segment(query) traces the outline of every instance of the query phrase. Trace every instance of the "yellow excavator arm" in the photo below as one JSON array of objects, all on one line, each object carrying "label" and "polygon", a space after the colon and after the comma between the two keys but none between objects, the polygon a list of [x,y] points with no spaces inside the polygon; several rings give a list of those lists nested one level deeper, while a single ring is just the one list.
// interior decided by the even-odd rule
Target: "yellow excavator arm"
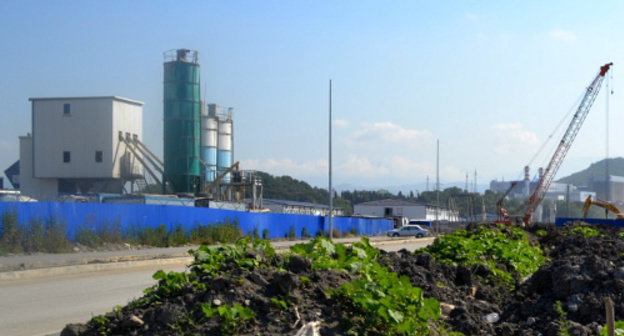
[{"label": "yellow excavator arm", "polygon": [[617,219],[624,219],[624,214],[614,205],[608,202],[599,200],[592,200],[591,194],[590,196],[588,196],[584,204],[583,211],[584,217],[587,217],[587,215],[592,204],[603,208],[615,214]]}]

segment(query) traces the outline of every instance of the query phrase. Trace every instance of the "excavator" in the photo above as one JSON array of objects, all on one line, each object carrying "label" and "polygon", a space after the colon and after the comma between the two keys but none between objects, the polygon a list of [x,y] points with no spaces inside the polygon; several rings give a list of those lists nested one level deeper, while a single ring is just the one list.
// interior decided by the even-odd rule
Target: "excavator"
[{"label": "excavator", "polygon": [[504,201],[508,195],[517,184],[517,182],[511,182],[510,186],[509,187],[503,195],[497,202],[496,205],[498,212],[498,217],[496,223],[507,224],[511,224],[510,217],[507,211],[503,206]]},{"label": "excavator", "polygon": [[613,213],[616,217],[616,219],[624,219],[624,214],[614,205],[609,202],[600,200],[593,200],[590,194],[587,198],[584,204],[583,211],[584,218],[587,218],[588,213],[591,205],[595,205],[603,208],[607,211]]}]

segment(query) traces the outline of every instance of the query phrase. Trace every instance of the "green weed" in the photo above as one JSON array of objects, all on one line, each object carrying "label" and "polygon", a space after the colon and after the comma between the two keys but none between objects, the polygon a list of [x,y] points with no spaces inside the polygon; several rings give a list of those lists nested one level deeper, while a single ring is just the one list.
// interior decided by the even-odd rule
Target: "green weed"
[{"label": "green weed", "polygon": [[232,334],[236,332],[241,325],[247,321],[255,318],[255,314],[253,310],[235,303],[228,305],[223,305],[218,307],[214,307],[209,303],[205,303],[200,307],[207,318],[211,318],[214,316],[218,316],[221,321],[220,328],[223,333]]},{"label": "green weed", "polygon": [[562,305],[560,301],[556,301],[553,306],[554,311],[558,314],[557,324],[559,325],[559,328],[557,332],[557,336],[570,336],[569,330],[570,326],[570,322],[567,319],[567,314],[563,309]]},{"label": "green weed", "polygon": [[431,254],[440,262],[470,266],[481,264],[487,265],[492,271],[494,277],[509,287],[513,287],[515,281],[523,278],[533,273],[546,261],[540,248],[530,244],[525,232],[518,228],[500,226],[495,228],[490,228],[483,226],[469,231],[462,229],[438,238],[428,247],[418,251],[415,253],[426,252]]}]

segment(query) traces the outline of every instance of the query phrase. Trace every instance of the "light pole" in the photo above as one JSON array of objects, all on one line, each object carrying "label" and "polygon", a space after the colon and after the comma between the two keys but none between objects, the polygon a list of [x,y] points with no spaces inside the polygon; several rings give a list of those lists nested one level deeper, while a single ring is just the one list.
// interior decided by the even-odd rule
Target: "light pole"
[{"label": "light pole", "polygon": [[333,240],[333,200],[332,177],[332,81],[330,78],[329,83],[329,159],[328,161],[329,165],[328,169],[329,181],[329,238]]}]

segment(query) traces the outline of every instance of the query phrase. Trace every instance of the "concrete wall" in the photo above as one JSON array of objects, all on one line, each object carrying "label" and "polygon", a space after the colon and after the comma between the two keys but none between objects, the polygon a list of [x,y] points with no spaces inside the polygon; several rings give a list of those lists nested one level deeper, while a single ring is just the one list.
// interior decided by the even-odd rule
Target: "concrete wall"
[{"label": "concrete wall", "polygon": [[32,155],[33,141],[31,136],[23,136],[19,138],[20,142],[20,188],[21,194],[41,201],[51,201],[56,199],[58,190],[58,179],[44,179],[34,178],[33,173],[33,157]]},{"label": "concrete wall", "polygon": [[[128,103],[124,101],[114,100],[112,107],[112,133],[110,134],[112,141],[112,151],[108,153],[109,157],[105,156],[104,160],[113,160],[112,175],[115,178],[121,178],[121,157],[129,152],[125,147],[125,143],[120,143],[119,136],[119,132],[125,135],[129,133],[132,137],[136,135],[139,140],[142,141],[142,105]],[[142,167],[138,160],[133,160],[130,172],[136,174],[143,174]]]}]

